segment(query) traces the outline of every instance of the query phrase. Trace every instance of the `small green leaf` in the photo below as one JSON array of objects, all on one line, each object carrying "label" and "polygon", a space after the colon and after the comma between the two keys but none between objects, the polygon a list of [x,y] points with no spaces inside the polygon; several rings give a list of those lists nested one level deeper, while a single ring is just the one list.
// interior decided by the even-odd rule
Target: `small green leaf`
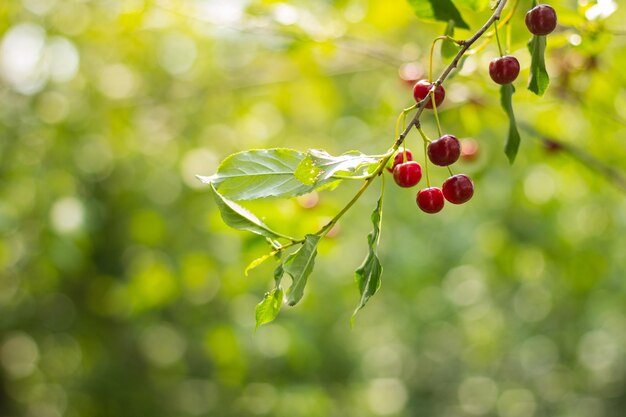
[{"label": "small green leaf", "polygon": [[223,196],[236,201],[251,200],[268,197],[291,197],[301,195],[312,191],[314,187],[302,183],[295,176],[295,170],[305,157],[303,153],[289,149],[276,148],[272,149],[253,150],[237,153],[229,156],[221,163],[216,174],[209,177],[197,176],[203,183],[212,183]]},{"label": "small green leaf", "polygon": [[284,274],[284,267],[282,263],[278,265],[274,272],[274,278],[276,286],[278,286],[281,284],[282,278]]},{"label": "small green leaf", "polygon": [[532,58],[530,70],[530,76],[528,86],[529,90],[539,96],[543,96],[549,85],[550,81],[549,75],[546,69],[545,62],[546,36],[533,36],[528,45]]},{"label": "small green leaf", "polygon": [[326,184],[333,180],[333,175],[341,175],[345,176],[358,175],[363,175],[368,172],[368,168],[378,163],[379,159],[361,153],[357,151],[351,151],[338,156],[333,156],[322,150],[318,150],[312,149],[307,152],[307,156],[302,161],[296,170],[295,175],[298,180],[307,185],[315,185],[316,188]]},{"label": "small green leaf", "polygon": [[509,129],[507,141],[505,147],[505,153],[512,165],[518,152],[520,141],[520,135],[518,130],[513,108],[512,103],[512,97],[515,92],[515,87],[511,84],[506,84],[501,87],[501,104],[509,118]]},{"label": "small green leaf", "polygon": [[460,6],[465,7],[477,12],[481,11],[485,9],[489,6],[490,0],[455,0],[455,3],[459,4]]},{"label": "small green leaf", "polygon": [[372,213],[371,218],[374,229],[369,233],[367,238],[369,251],[367,256],[363,263],[355,272],[355,279],[361,295],[359,303],[354,312],[351,319],[351,324],[353,324],[359,310],[363,308],[371,297],[377,292],[381,285],[382,266],[376,252],[380,234],[382,219],[382,213],[383,195],[379,199],[376,207]]},{"label": "small green leaf", "polygon": [[210,188],[222,217],[225,224],[237,230],[248,231],[269,238],[287,237],[272,230],[252,213],[236,203],[228,199],[219,193],[211,183]]},{"label": "small green leaf", "polygon": [[287,303],[292,306],[298,303],[303,296],[308,277],[313,270],[315,258],[317,254],[317,246],[321,238],[319,235],[305,235],[305,241],[299,249],[288,256],[283,265],[284,271],[291,276],[293,282],[287,293]]},{"label": "small green leaf", "polygon": [[272,257],[277,253],[277,251],[273,251],[258,258],[251,262],[246,268],[244,272],[245,276],[248,276],[249,272],[263,263]]},{"label": "small green leaf", "polygon": [[[456,56],[460,49],[458,45],[454,42],[448,39],[442,41],[441,47],[441,51],[442,57],[446,59],[450,59]],[[454,32],[455,24],[454,20],[450,20],[444,32],[444,36],[448,36],[452,38],[454,37]]]},{"label": "small green leaf", "polygon": [[414,12],[419,19],[431,21],[440,21],[447,22],[451,20],[455,22],[456,27],[465,29],[469,29],[468,24],[463,19],[460,12],[452,2],[451,0],[408,0],[408,1]]},{"label": "small green leaf", "polygon": [[266,293],[263,300],[256,306],[256,326],[257,330],[261,325],[271,322],[277,317],[283,302],[283,291],[279,286],[271,291]]}]

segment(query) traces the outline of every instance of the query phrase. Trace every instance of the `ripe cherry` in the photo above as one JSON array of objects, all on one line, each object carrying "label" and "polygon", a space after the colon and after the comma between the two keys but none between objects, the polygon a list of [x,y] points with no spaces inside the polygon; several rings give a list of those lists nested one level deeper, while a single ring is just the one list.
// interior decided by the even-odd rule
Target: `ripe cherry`
[{"label": "ripe cherry", "polygon": [[394,158],[392,167],[387,169],[389,172],[393,172],[393,169],[398,165],[404,162],[405,162],[405,158],[404,154],[406,153],[406,161],[412,161],[413,159],[412,154],[410,150],[406,149],[405,151],[401,151],[396,154]]},{"label": "ripe cherry", "polygon": [[492,80],[498,84],[503,85],[511,83],[518,77],[520,70],[520,65],[518,60],[513,56],[507,55],[509,56],[500,57],[492,60],[489,66],[489,73]]},{"label": "ripe cherry", "polygon": [[[433,84],[423,78],[415,84],[413,88],[413,94],[415,99],[418,103],[422,101],[427,96]],[[443,103],[445,96],[445,91],[444,86],[440,85],[436,87],[434,94],[436,107],[438,107]],[[430,99],[425,106],[428,109],[433,109],[432,99]]]},{"label": "ripe cherry", "polygon": [[410,161],[408,162],[399,164],[394,168],[393,173],[394,180],[399,186],[407,188],[415,186],[422,178],[422,170],[421,166],[418,162],[414,161]]},{"label": "ripe cherry", "polygon": [[437,213],[443,209],[444,203],[444,196],[441,189],[437,187],[431,187],[419,191],[417,195],[416,200],[418,207],[424,212],[432,214]]},{"label": "ripe cherry", "polygon": [[474,186],[471,180],[468,176],[461,174],[457,174],[447,179],[444,183],[442,188],[445,199],[454,204],[462,204],[470,200],[474,193]]},{"label": "ripe cherry", "polygon": [[448,166],[457,161],[461,153],[461,146],[459,141],[454,135],[443,135],[442,137],[431,142],[428,146],[427,152],[430,160],[433,164],[440,166]]},{"label": "ripe cherry", "polygon": [[555,10],[550,6],[545,4],[541,4],[528,11],[525,17],[525,22],[528,29],[533,35],[546,35],[552,32],[556,28],[557,22],[557,15]]}]

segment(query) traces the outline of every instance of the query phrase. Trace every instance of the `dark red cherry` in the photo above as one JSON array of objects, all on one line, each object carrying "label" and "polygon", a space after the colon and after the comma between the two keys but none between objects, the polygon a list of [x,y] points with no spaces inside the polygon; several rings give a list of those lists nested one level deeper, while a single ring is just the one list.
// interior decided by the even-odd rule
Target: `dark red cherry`
[{"label": "dark red cherry", "polygon": [[462,204],[470,200],[474,193],[474,184],[468,176],[461,174],[457,174],[447,179],[444,183],[442,188],[445,199],[454,204]]},{"label": "dark red cherry", "polygon": [[461,153],[461,146],[459,141],[454,135],[445,135],[440,138],[433,141],[428,145],[427,153],[430,160],[433,164],[440,166],[448,166],[457,161]]},{"label": "dark red cherry", "polygon": [[444,197],[441,189],[436,187],[431,187],[422,190],[418,192],[416,199],[417,204],[420,209],[425,212],[432,214],[437,213],[443,209],[444,203]]},{"label": "dark red cherry", "polygon": [[412,161],[413,159],[411,151],[407,149],[406,151],[401,151],[396,154],[394,158],[392,167],[386,169],[390,172],[393,172],[393,169],[399,164],[405,162],[405,158],[404,154],[406,153],[406,161]]},{"label": "dark red cherry", "polygon": [[518,77],[520,70],[520,65],[518,60],[513,56],[503,56],[505,57],[496,58],[490,62],[489,69],[489,73],[492,80],[498,84],[503,85],[511,83]]},{"label": "dark red cherry", "polygon": [[396,166],[393,171],[393,176],[395,181],[399,186],[407,188],[415,186],[422,178],[422,170],[421,166],[418,162],[414,161],[410,161],[405,163],[401,163]]},{"label": "dark red cherry", "polygon": [[555,10],[550,6],[545,4],[541,4],[528,11],[525,17],[525,22],[528,29],[533,35],[546,35],[552,32],[556,28],[557,22],[557,15]]},{"label": "dark red cherry", "polygon": [[[414,86],[413,90],[413,94],[415,99],[418,103],[422,101],[427,96],[433,84],[428,81],[424,79],[417,82]],[[444,86],[440,85],[436,87],[434,94],[436,107],[439,107],[443,102],[445,98],[445,91]],[[428,109],[433,109],[432,99],[427,102],[428,103],[424,106]]]}]

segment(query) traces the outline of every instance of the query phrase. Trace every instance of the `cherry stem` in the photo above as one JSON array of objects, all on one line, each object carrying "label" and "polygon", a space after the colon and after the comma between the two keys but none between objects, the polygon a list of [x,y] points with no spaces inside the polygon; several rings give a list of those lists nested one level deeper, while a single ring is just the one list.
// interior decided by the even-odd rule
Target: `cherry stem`
[{"label": "cherry stem", "polygon": [[499,34],[498,26],[498,22],[497,19],[494,23],[495,34],[498,48],[500,56],[501,57],[504,55],[501,44]]},{"label": "cherry stem", "polygon": [[[491,39],[494,35],[494,32],[489,32],[485,34],[483,42],[475,48],[468,51],[466,55],[473,55],[483,50],[488,44]],[[507,15],[503,18],[498,20],[500,21],[499,26],[501,29],[505,24],[509,23],[514,16],[519,4],[519,0],[515,0],[511,9]]]},{"label": "cherry stem", "polygon": [[[417,107],[417,111],[409,123],[400,134],[389,151],[383,155],[375,171],[366,178],[363,184],[354,196],[339,213],[318,231],[316,235],[324,237],[347,211],[354,205],[372,183],[376,177],[380,176],[382,172],[393,155],[404,142],[411,129],[415,126],[420,132],[424,140],[425,157],[427,160],[427,144],[428,140],[420,127],[420,118],[428,102],[432,98],[427,96],[417,104],[402,112],[405,114]],[[491,16],[478,31],[473,34],[468,40],[456,42],[462,46],[460,50],[451,62],[432,85],[429,94],[434,94],[435,89],[445,81],[450,74],[458,65],[461,59],[473,44],[484,35],[492,24],[499,19],[508,0],[499,0],[495,10]],[[426,161],[425,167],[428,187],[430,187],[428,168],[428,161]],[[299,241],[291,241],[295,244],[304,242],[304,240]]]},{"label": "cherry stem", "polygon": [[512,33],[510,21],[507,21],[505,25],[506,31],[506,48],[507,52],[510,52],[511,50],[512,38]]},{"label": "cherry stem", "polygon": [[429,74],[428,82],[432,82],[433,67],[434,51],[437,41],[450,41],[455,43],[460,46],[464,45],[464,41],[455,39],[447,35],[443,35],[434,39],[431,45],[430,51]]},{"label": "cherry stem", "polygon": [[438,113],[436,101],[434,93],[431,93],[431,99],[433,108],[433,112],[435,117],[437,127],[439,136],[440,138],[442,135],[442,130]]},{"label": "cherry stem", "polygon": [[424,152],[424,165],[427,183],[427,186],[430,187],[429,168],[429,164],[427,152],[428,144],[431,142],[421,127],[422,126],[418,126],[417,129],[421,136],[423,140]]},{"label": "cherry stem", "polygon": [[[454,69],[458,67],[460,61],[473,44],[485,34],[495,21],[499,20],[503,10],[509,0],[499,0],[495,10],[489,19],[485,22],[481,28],[465,41],[459,42],[462,46],[454,58],[441,74],[437,80],[432,83],[430,92],[434,92],[437,87],[443,83]],[[394,144],[393,149],[397,149],[404,141],[412,128],[419,125],[420,118],[428,102],[431,98],[427,96],[417,104],[417,111],[402,133],[401,132]]]}]

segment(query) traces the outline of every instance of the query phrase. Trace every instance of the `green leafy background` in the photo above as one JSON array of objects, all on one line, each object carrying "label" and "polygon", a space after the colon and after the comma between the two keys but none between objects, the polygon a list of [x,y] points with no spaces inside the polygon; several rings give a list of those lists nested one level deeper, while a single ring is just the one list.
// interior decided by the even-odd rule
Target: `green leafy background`
[{"label": "green leafy background", "polygon": [[[16,0],[0,2],[0,416],[92,417],[185,416],[379,416],[622,417],[626,406],[626,203],[622,188],[564,152],[546,152],[534,130],[564,142],[622,171],[626,166],[626,72],[626,37],[608,33],[604,28],[623,29],[624,7],[605,20],[586,21],[585,14],[596,2],[553,1],[563,28],[548,38],[546,65],[552,82],[542,99],[526,89],[530,63],[523,17],[527,2],[521,2],[512,27],[513,49],[523,67],[512,102],[518,122],[525,127],[515,165],[510,166],[502,151],[510,124],[500,105],[499,87],[489,80],[486,67],[497,51],[493,44],[471,58],[446,86],[448,95],[440,115],[445,131],[480,143],[478,158],[453,167],[474,177],[477,192],[471,202],[429,217],[416,209],[415,190],[399,189],[387,180],[382,232],[377,254],[383,266],[382,285],[350,328],[350,318],[360,297],[353,273],[368,253],[366,242],[379,189],[375,184],[320,245],[304,296],[296,308],[283,307],[277,319],[255,331],[255,306],[274,285],[272,259],[244,275],[245,265],[269,251],[264,237],[231,229],[223,223],[209,187],[194,176],[215,174],[220,161],[234,152],[264,148],[324,149],[333,156],[355,149],[375,155],[391,146],[396,115],[412,103],[410,84],[399,77],[426,70],[430,40],[444,32],[446,24],[421,21],[405,0],[272,1],[268,0],[198,1],[71,1]],[[339,188],[293,199],[243,202],[271,230],[299,237],[319,229],[346,203],[359,184],[342,184]],[[467,7],[485,2],[456,1],[467,25],[478,28],[490,12]],[[418,160],[422,158],[418,134],[407,139]],[[445,169],[430,170],[436,185],[446,179]],[[426,115],[423,128],[434,137],[433,116]],[[456,37],[469,34],[457,25]],[[443,69],[437,53],[435,70]]]}]

